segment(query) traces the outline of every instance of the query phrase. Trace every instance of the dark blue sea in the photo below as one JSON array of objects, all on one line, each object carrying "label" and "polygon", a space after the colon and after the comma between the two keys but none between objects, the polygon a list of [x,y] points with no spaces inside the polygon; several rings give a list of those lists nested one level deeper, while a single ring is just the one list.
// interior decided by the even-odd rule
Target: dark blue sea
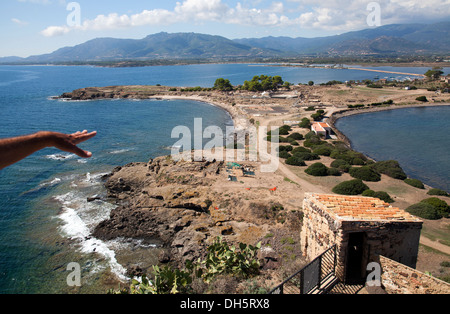
[{"label": "dark blue sea", "polygon": [[[335,80],[355,80],[372,79],[377,73],[351,70],[295,68],[240,64],[170,66],[135,68],[113,68],[49,66],[0,66],[0,139],[47,130],[69,133],[85,129],[99,132],[95,138],[81,145],[85,149],[93,152],[93,158],[86,160],[52,149],[46,149],[0,172],[0,294],[33,293],[103,293],[109,286],[117,287],[117,279],[125,278],[124,267],[137,260],[154,263],[157,245],[122,239],[115,241],[103,242],[91,237],[90,233],[96,224],[108,217],[113,205],[100,201],[87,203],[87,197],[105,194],[101,178],[116,166],[134,162],[145,162],[154,157],[170,154],[169,148],[178,140],[170,138],[174,126],[182,125],[192,128],[195,118],[203,118],[203,127],[210,125],[225,127],[233,123],[225,111],[204,103],[180,100],[172,101],[146,100],[106,100],[82,102],[53,101],[50,97],[87,86],[133,85],[131,84],[211,87],[218,77],[228,78],[234,84],[240,84],[256,75],[281,75],[283,79],[294,84],[312,81],[319,83]],[[418,149],[408,154],[409,159],[403,161],[396,155],[391,156],[401,161],[406,170],[413,159],[445,172],[446,183],[434,185],[449,189],[448,148],[448,109],[427,109],[402,115],[400,121],[405,121],[419,114],[422,128],[433,130],[429,137],[414,135],[414,144],[422,148],[429,145],[430,156],[423,156],[425,149]],[[79,263],[82,273],[82,288],[69,287],[66,280],[69,274],[67,266],[71,262]],[[424,73],[428,68],[395,68],[395,72]],[[431,172],[413,164],[411,175],[421,178],[418,174]],[[358,145],[357,135],[348,134],[355,142],[355,147],[373,155]],[[400,143],[400,147],[412,137],[409,132]],[[398,133],[395,128],[400,120],[396,119],[391,133]],[[340,120],[344,132],[350,132],[344,128],[347,119]],[[347,118],[359,122],[365,116]],[[371,138],[370,145],[378,145],[378,140]],[[385,120],[381,117],[378,122],[365,125],[377,125]],[[397,115],[393,112],[384,115]]]},{"label": "dark blue sea", "polygon": [[354,149],[367,155],[376,160],[397,160],[409,177],[418,179],[430,186],[450,192],[450,166],[449,162],[450,152],[450,106],[406,108],[361,114],[340,118],[335,126],[350,139]]}]

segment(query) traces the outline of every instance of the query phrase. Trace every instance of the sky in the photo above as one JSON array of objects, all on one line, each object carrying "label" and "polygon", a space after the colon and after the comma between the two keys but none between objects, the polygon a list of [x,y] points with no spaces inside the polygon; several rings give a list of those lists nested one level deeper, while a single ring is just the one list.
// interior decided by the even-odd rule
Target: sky
[{"label": "sky", "polygon": [[74,46],[95,38],[104,37],[141,39],[151,34],[162,32],[192,32],[223,36],[230,39],[243,38],[257,38],[269,36],[309,37],[321,37],[390,24],[429,23],[450,20],[450,0],[323,0],[319,1],[307,0],[287,0],[283,1],[265,0],[182,0],[175,1],[131,0],[81,0],[77,1],[55,0],[0,0],[0,57],[11,56],[27,57],[52,52],[65,46]]}]

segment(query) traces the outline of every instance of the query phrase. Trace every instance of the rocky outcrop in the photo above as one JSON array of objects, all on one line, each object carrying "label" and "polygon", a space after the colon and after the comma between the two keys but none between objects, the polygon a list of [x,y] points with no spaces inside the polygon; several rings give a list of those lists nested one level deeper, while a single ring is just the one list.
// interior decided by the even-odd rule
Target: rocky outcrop
[{"label": "rocky outcrop", "polygon": [[108,177],[105,184],[110,199],[117,203],[118,207],[111,212],[109,219],[102,222],[95,228],[93,234],[96,238],[107,240],[123,237],[152,241],[156,240],[163,243],[167,253],[162,260],[166,262],[170,261],[184,264],[185,260],[198,258],[206,252],[206,248],[217,236],[225,236],[232,240],[236,237],[242,242],[242,235],[250,231],[251,236],[247,235],[248,242],[253,244],[267,232],[269,225],[240,220],[230,212],[219,209],[219,205],[225,201],[222,194],[213,192],[211,187],[221,176],[225,163],[214,161],[190,162],[181,161],[175,162],[169,157],[161,157],[146,163],[135,163],[116,168]]},{"label": "rocky outcrop", "polygon": [[137,90],[134,89],[134,86],[109,86],[107,87],[89,87],[75,90],[71,92],[67,92],[55,98],[59,99],[80,100],[87,100],[110,99],[115,99],[119,98],[126,99],[146,99],[150,97],[155,96],[155,91],[144,88]]}]

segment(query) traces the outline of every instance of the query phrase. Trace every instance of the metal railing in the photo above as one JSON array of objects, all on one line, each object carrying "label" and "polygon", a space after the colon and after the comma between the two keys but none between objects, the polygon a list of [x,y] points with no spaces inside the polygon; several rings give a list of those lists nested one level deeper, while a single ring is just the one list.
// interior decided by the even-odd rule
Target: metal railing
[{"label": "metal railing", "polygon": [[331,280],[335,279],[336,261],[336,245],[335,245],[323,253],[299,271],[287,279],[282,283],[271,291],[269,294],[308,294],[314,291],[319,291],[327,283]]}]

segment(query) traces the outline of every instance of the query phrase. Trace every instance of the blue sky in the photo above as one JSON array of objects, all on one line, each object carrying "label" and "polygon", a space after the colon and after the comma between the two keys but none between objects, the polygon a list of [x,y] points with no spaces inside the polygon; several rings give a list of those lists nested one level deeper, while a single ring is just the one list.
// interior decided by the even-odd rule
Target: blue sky
[{"label": "blue sky", "polygon": [[[171,1],[105,0],[77,1],[55,0],[2,0],[0,6],[0,39],[2,44],[0,48],[0,57],[9,56],[27,56],[52,52],[64,46],[73,46],[98,37],[133,38],[138,39],[157,32],[194,32],[224,36],[231,39],[238,38],[274,36],[305,37],[327,36],[372,27],[367,24],[367,16],[372,13],[368,9],[368,4],[374,2],[379,6],[381,25],[397,23],[426,23],[449,20],[450,14],[450,0],[324,0],[320,1],[306,0],[185,0]],[[76,3],[78,9],[68,10],[68,3]]]}]

